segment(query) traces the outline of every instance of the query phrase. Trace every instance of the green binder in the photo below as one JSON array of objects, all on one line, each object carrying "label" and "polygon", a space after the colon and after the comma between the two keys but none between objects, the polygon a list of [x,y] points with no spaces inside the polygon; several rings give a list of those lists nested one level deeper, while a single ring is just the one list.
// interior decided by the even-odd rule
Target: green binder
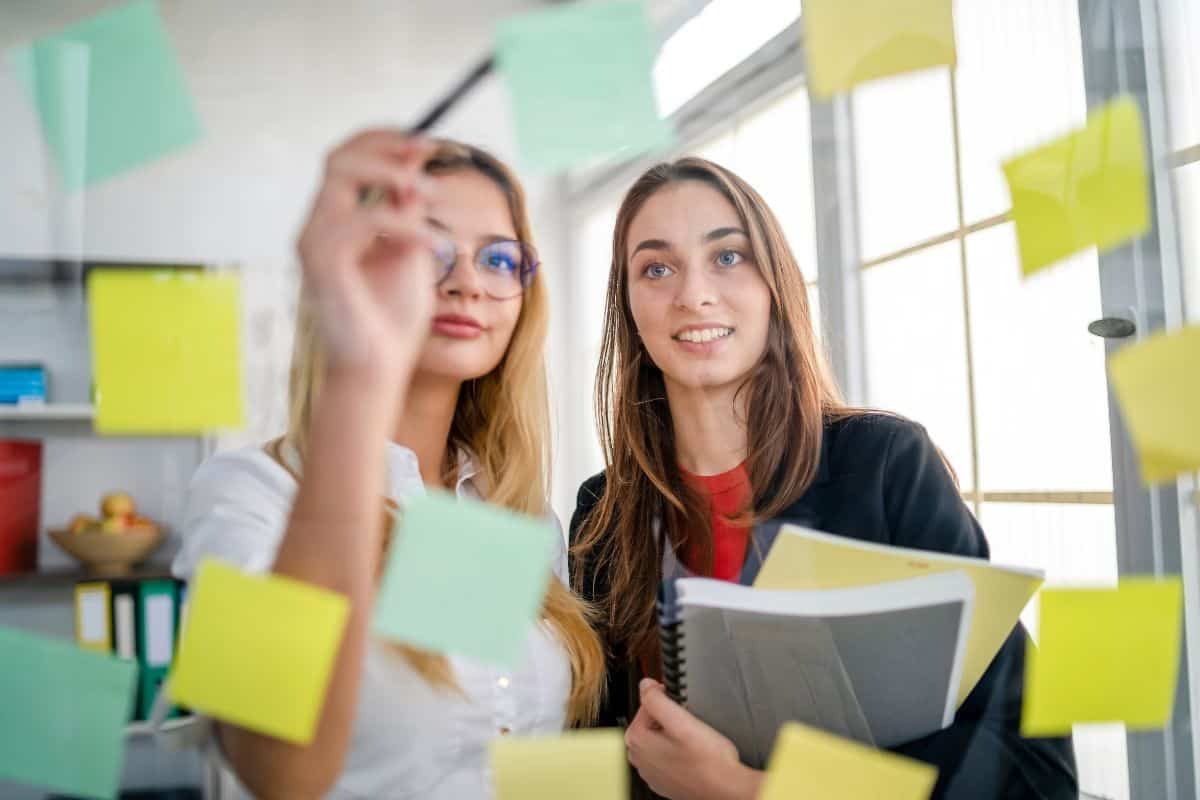
[{"label": "green binder", "polygon": [[139,686],[138,719],[146,719],[170,667],[174,652],[176,620],[176,583],[171,579],[157,580],[142,581],[138,588],[137,616],[138,620],[137,652],[140,671]]}]

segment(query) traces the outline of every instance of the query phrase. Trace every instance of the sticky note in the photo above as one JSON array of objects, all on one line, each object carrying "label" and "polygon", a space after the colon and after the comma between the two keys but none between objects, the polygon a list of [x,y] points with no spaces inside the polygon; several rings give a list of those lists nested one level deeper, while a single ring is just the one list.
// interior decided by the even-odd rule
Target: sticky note
[{"label": "sticky note", "polygon": [[1109,358],[1108,367],[1115,394],[1139,457],[1143,479],[1149,484],[1173,479],[1182,472],[1200,470],[1200,367],[1200,326],[1192,326],[1176,332],[1156,335],[1142,342],[1125,347]]},{"label": "sticky note", "polygon": [[154,1],[140,0],[90,17],[18,50],[13,59],[39,117],[46,144],[57,161],[66,188],[76,189],[111,177],[200,141],[203,132],[181,70]]},{"label": "sticky note", "polygon": [[1135,101],[1126,95],[1091,113],[1085,128],[1003,163],[1003,170],[1009,187],[1022,271],[1027,276],[1092,245],[1104,250],[1144,233],[1150,226],[1144,136],[1140,113]]},{"label": "sticky note", "polygon": [[1072,588],[1044,589],[1040,595],[1039,646],[1027,652],[1021,731],[1026,736],[1067,735],[1073,723],[1100,722],[1124,722],[1131,731],[1161,728],[1168,720],[1174,699],[1179,662],[1182,618],[1182,584],[1177,577],[1163,579],[1133,578],[1120,581],[1117,588]]},{"label": "sticky note", "polygon": [[169,679],[169,696],[178,704],[247,729],[299,744],[308,744],[313,738],[349,610],[346,596],[280,575],[249,575],[228,564],[212,559],[202,562],[190,586],[188,618]]},{"label": "sticky note", "polygon": [[642,2],[631,0],[608,0],[574,3],[509,18],[499,26],[496,36],[497,64],[509,87],[520,154],[527,167],[542,172],[560,171],[592,157],[623,153],[631,156],[668,145],[671,140],[671,127],[658,117],[651,75],[655,45]]},{"label": "sticky note", "polygon": [[826,98],[864,82],[935,66],[956,64],[956,52],[952,0],[804,0],[803,15],[810,90],[815,97]]},{"label": "sticky note", "polygon": [[537,618],[552,573],[549,557],[551,537],[561,535],[547,523],[476,501],[457,499],[444,492],[433,492],[410,499],[399,520],[376,601],[372,630],[378,635],[431,650],[475,658],[504,667],[511,666],[521,653],[528,631]]},{"label": "sticky note", "polygon": [[836,798],[840,800],[875,800],[882,797],[891,800],[927,800],[936,784],[937,769],[931,765],[844,739],[794,721],[781,727],[770,758],[759,800],[792,800],[796,798]]},{"label": "sticky note", "polygon": [[240,295],[237,274],[196,270],[96,269],[88,274],[88,293],[96,409],[95,429],[104,434],[195,434],[222,428],[235,429],[243,424],[244,407],[240,342]]},{"label": "sticky note", "polygon": [[617,728],[574,731],[556,736],[493,739],[489,746],[489,756],[494,784],[496,800],[561,800],[568,797],[572,800],[625,800],[629,795],[629,784],[623,736]]},{"label": "sticky note", "polygon": [[125,728],[133,710],[137,668],[134,662],[80,649],[73,642],[52,639],[0,626],[0,778],[75,795],[110,798],[116,796],[122,770]]}]

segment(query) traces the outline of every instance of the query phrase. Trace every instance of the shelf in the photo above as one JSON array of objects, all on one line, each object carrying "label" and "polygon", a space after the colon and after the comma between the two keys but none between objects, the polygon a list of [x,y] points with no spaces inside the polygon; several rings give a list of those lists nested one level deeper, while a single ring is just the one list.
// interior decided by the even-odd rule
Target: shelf
[{"label": "shelf", "polygon": [[90,421],[94,418],[95,410],[94,406],[90,404],[75,404],[49,403],[44,405],[14,405],[0,404],[0,421],[29,421],[33,422],[52,421]]},{"label": "shelf", "polygon": [[148,564],[137,568],[121,576],[101,576],[79,569],[68,568],[6,575],[0,575],[0,589],[21,586],[51,586],[72,584],[79,581],[96,580],[124,580],[128,579],[139,580],[172,578],[168,564]]}]

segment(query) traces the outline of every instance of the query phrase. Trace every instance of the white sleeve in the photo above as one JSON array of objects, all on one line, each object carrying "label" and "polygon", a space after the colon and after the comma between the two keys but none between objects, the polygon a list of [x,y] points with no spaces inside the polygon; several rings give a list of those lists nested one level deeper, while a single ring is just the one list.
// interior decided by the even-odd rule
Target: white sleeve
[{"label": "white sleeve", "polygon": [[188,581],[204,558],[215,557],[231,563],[248,572],[267,572],[273,563],[285,530],[295,492],[295,481],[262,450],[248,448],[214,456],[199,467],[190,484],[183,518],[182,545],[172,564],[172,573],[178,578]]},{"label": "white sleeve", "polygon": [[553,540],[551,544],[551,565],[557,578],[569,588],[570,584],[568,573],[568,564],[565,534],[556,513],[548,509],[547,513],[549,521],[553,523],[554,533]]}]

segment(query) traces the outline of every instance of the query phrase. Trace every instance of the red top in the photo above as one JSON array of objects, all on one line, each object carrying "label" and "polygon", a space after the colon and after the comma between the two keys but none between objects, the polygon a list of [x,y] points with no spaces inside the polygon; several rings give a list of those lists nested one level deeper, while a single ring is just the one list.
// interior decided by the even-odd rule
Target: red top
[{"label": "red top", "polygon": [[[730,524],[726,517],[735,516],[749,506],[751,499],[751,490],[745,462],[728,471],[712,476],[694,475],[681,469],[686,479],[702,496],[708,498],[713,539],[713,570],[705,576],[736,582],[740,576],[751,531],[749,527]],[[694,573],[703,574],[698,553],[690,553],[685,560],[685,565]]]}]

